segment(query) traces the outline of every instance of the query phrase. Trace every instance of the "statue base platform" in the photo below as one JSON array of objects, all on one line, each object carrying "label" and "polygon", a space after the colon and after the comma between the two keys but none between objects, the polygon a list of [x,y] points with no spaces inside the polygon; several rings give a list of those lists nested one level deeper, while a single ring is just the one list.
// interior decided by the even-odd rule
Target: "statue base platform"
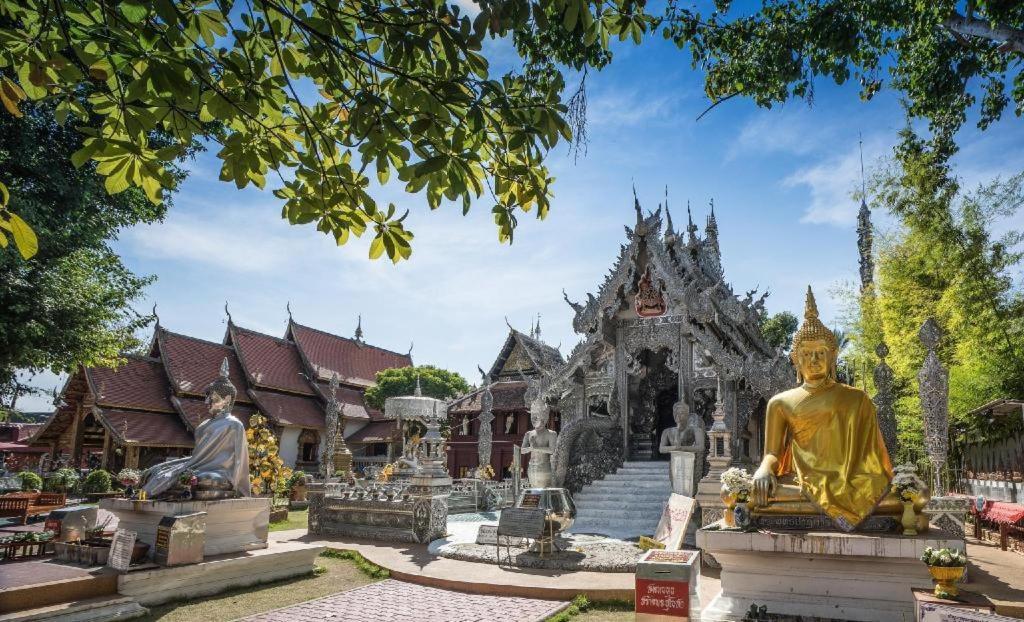
[{"label": "statue base platform", "polygon": [[718,529],[716,525],[698,530],[697,543],[702,550],[713,555],[721,566],[721,590],[701,613],[703,621],[741,621],[752,604],[765,605],[769,613],[810,618],[872,622],[910,622],[914,620],[913,588],[929,588],[933,585],[927,568],[919,559],[925,547],[963,547],[963,540],[937,530],[920,536],[827,532],[748,532]]},{"label": "statue base platform", "polygon": [[243,498],[203,501],[140,501],[124,499],[100,499],[100,508],[108,510],[119,519],[118,528],[137,532],[139,541],[148,543],[154,551],[157,527],[162,517],[207,512],[204,551],[204,556],[220,555],[266,548],[268,535],[270,504],[270,498],[249,497]]}]

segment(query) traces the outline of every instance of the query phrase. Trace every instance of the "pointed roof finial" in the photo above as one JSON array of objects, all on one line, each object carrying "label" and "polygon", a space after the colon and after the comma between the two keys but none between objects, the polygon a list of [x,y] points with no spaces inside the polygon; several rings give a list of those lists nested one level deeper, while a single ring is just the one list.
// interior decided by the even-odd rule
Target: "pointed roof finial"
[{"label": "pointed roof finial", "polygon": [[354,337],[357,342],[363,342],[363,331],[361,325],[361,313],[357,317],[357,326],[355,330]]},{"label": "pointed roof finial", "polygon": [[675,231],[674,230],[671,214],[669,209],[668,194],[668,187],[666,184],[665,191],[665,209],[667,221],[666,236],[667,237],[674,235]]},{"label": "pointed roof finial", "polygon": [[859,141],[860,163],[860,168],[862,187],[862,202],[865,195],[866,195],[865,188],[864,162],[863,157],[863,143],[862,134],[863,133],[859,132]]},{"label": "pointed roof finial", "polygon": [[228,303],[229,302],[225,301],[224,310],[227,317],[227,320],[229,324],[233,323],[232,317],[229,310]]},{"label": "pointed roof finial", "polygon": [[292,321],[292,313],[290,307],[290,301],[286,301],[286,310],[288,315],[289,321]]},{"label": "pointed roof finial", "polygon": [[411,359],[414,345],[414,341],[410,341],[410,345],[406,355],[408,357]]},{"label": "pointed roof finial", "polygon": [[635,184],[633,186],[634,202],[634,206],[636,214],[636,222],[638,226],[642,223],[644,219],[639,201],[638,200]]},{"label": "pointed roof finial", "polygon": [[416,385],[414,393],[415,397],[421,397],[422,393],[420,377],[420,373],[416,373]]},{"label": "pointed roof finial", "polygon": [[224,357],[220,369],[220,378],[225,380],[229,380],[229,370],[230,372],[228,357]]},{"label": "pointed roof finial", "polygon": [[157,305],[158,304],[154,303],[152,308],[152,312],[151,313],[155,320],[156,327],[159,328],[160,326],[160,319],[157,312]]},{"label": "pointed roof finial", "polygon": [[538,313],[536,323],[535,334],[534,338],[540,341],[541,335],[541,322],[540,324],[541,315],[542,314]]}]

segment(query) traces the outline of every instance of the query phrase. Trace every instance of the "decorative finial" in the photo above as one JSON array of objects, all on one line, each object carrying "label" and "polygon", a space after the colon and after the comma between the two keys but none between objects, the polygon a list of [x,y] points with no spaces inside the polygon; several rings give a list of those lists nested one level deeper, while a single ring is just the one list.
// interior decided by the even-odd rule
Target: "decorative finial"
[{"label": "decorative finial", "polygon": [[412,354],[414,345],[414,341],[411,341],[406,356],[410,358],[411,359]]},{"label": "decorative finial", "polygon": [[220,369],[220,378],[228,381],[230,371],[229,362],[227,357],[224,357]]},{"label": "decorative finial", "polygon": [[228,323],[231,324],[233,323],[232,317],[229,310],[228,303],[229,302],[225,301],[224,310],[227,317]]},{"label": "decorative finial", "polygon": [[286,301],[286,310],[288,315],[289,321],[292,321],[292,313],[290,307],[290,301]]},{"label": "decorative finial", "polygon": [[541,335],[541,322],[540,324],[541,315],[539,312],[537,315],[535,334],[534,338],[540,341]]},{"label": "decorative finial", "polygon": [[490,377],[488,373],[484,371],[478,363],[478,370],[481,375],[482,380],[482,384],[485,386],[490,384]]},{"label": "decorative finial", "polygon": [[817,307],[815,298],[811,286],[808,285],[805,297],[805,307],[804,316],[805,320],[816,319],[820,316]]},{"label": "decorative finial", "polygon": [[505,316],[504,317],[505,322],[509,329],[514,331],[515,330],[510,323],[508,318],[509,317]]},{"label": "decorative finial", "polygon": [[329,385],[333,394],[339,386],[339,381],[337,372],[332,372],[331,378],[329,382]]},{"label": "decorative finial", "polygon": [[875,352],[878,357],[883,360],[887,357],[889,353],[889,349],[886,343],[884,341],[877,344]]},{"label": "decorative finial", "polygon": [[363,331],[361,327],[361,313],[357,317],[357,326],[355,330],[354,337],[357,342],[363,342]]},{"label": "decorative finial", "polygon": [[927,350],[931,351],[937,348],[942,337],[942,330],[934,317],[929,317],[923,324],[919,331],[919,338]]},{"label": "decorative finial", "polygon": [[668,188],[666,184],[665,191],[665,209],[667,221],[666,236],[667,237],[673,236],[675,233],[672,220],[671,214],[669,209],[668,196]]},{"label": "decorative finial", "polygon": [[158,304],[154,303],[152,308],[152,312],[151,313],[155,320],[156,326],[157,327],[161,326],[160,325],[160,319],[157,312],[157,305]]},{"label": "decorative finial", "polygon": [[863,143],[862,134],[863,133],[859,132],[859,141],[860,163],[860,168],[862,187],[862,202],[865,195],[866,195],[865,188],[864,162],[863,157]]},{"label": "decorative finial", "polygon": [[422,393],[420,377],[420,373],[417,373],[416,378],[416,385],[414,393],[415,397],[421,397]]},{"label": "decorative finial", "polygon": [[636,222],[639,226],[644,220],[641,207],[639,203],[636,190],[635,184],[634,182],[633,188],[634,202],[634,206],[636,214]]}]

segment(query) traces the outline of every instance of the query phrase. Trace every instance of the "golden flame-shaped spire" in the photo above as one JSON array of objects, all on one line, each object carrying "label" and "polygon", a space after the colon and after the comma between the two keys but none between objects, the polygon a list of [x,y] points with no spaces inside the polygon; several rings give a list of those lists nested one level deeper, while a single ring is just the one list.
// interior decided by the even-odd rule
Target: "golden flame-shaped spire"
[{"label": "golden flame-shaped spire", "polygon": [[792,344],[792,352],[796,352],[802,342],[816,340],[825,340],[834,350],[838,350],[838,344],[834,333],[820,321],[815,298],[810,286],[808,286],[805,300],[804,321],[795,335]]},{"label": "golden flame-shaped spire", "polygon": [[808,285],[805,300],[805,308],[804,315],[805,321],[819,318],[819,314],[814,295],[810,285]]}]

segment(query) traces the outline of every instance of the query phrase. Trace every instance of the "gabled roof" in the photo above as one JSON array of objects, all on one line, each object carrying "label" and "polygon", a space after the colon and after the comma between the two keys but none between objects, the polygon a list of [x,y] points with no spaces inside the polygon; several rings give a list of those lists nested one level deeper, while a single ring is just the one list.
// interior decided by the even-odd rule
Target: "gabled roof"
[{"label": "gabled roof", "polygon": [[[203,420],[212,417],[204,400],[173,396],[171,401],[179,415],[189,430],[193,431]],[[249,419],[256,410],[249,404],[240,404],[236,402],[231,413],[248,428]],[[247,402],[251,402],[251,398],[247,394],[245,398]]]},{"label": "gabled roof", "polygon": [[[336,392],[336,397],[341,408],[341,416],[345,418],[363,420],[374,418],[380,415],[379,411],[369,408],[365,403],[362,392],[351,387],[339,386]],[[329,385],[325,383],[316,383],[315,388],[325,404],[331,400],[331,391]]]},{"label": "gabled roof", "polygon": [[251,389],[250,394],[253,400],[263,414],[267,416],[277,425],[318,429],[325,430],[325,412],[319,401],[312,397],[302,396],[255,389]]},{"label": "gabled roof", "polygon": [[340,382],[362,386],[371,386],[375,381],[377,372],[387,369],[412,366],[410,354],[402,354],[305,326],[290,320],[286,336],[297,345],[302,356],[318,380],[329,380],[336,373]]},{"label": "gabled roof", "polygon": [[229,321],[228,330],[229,345],[233,345],[248,381],[253,387],[274,389],[302,395],[314,395],[314,391],[305,378],[305,371],[296,345],[292,342],[239,327]]},{"label": "gabled roof", "polygon": [[[549,374],[563,365],[564,361],[560,352],[556,349],[537,339],[533,338],[514,329],[510,328],[507,338],[489,372],[489,376],[494,379],[503,376],[517,376],[520,372],[526,375],[534,375],[538,373]],[[506,365],[514,355],[524,356],[532,369],[527,369],[521,364],[515,365],[515,369],[506,369]]]},{"label": "gabled roof", "polygon": [[391,442],[400,438],[397,428],[397,423],[393,421],[378,421],[372,422],[355,432],[344,440],[349,444],[365,444]]},{"label": "gabled roof", "polygon": [[[490,386],[493,398],[492,411],[503,411],[524,410],[528,409],[525,399],[527,388],[527,383],[523,381],[499,381]],[[482,405],[481,401],[484,389],[480,388],[455,400],[449,405],[448,413],[455,414],[477,413],[481,411]]]},{"label": "gabled roof", "polygon": [[93,412],[119,445],[129,442],[144,446],[185,447],[193,447],[193,438],[176,413],[148,412],[96,407]]},{"label": "gabled roof", "polygon": [[97,405],[106,407],[174,413],[174,409],[169,400],[171,391],[160,359],[128,354],[123,364],[115,368],[107,367],[93,367],[85,368],[85,375]]},{"label": "gabled roof", "polygon": [[164,368],[172,386],[177,394],[187,396],[204,397],[205,388],[219,376],[220,368],[225,357],[229,360],[229,377],[237,392],[236,402],[251,403],[247,394],[248,386],[243,370],[232,347],[172,332],[157,325],[153,351],[163,362]]}]

